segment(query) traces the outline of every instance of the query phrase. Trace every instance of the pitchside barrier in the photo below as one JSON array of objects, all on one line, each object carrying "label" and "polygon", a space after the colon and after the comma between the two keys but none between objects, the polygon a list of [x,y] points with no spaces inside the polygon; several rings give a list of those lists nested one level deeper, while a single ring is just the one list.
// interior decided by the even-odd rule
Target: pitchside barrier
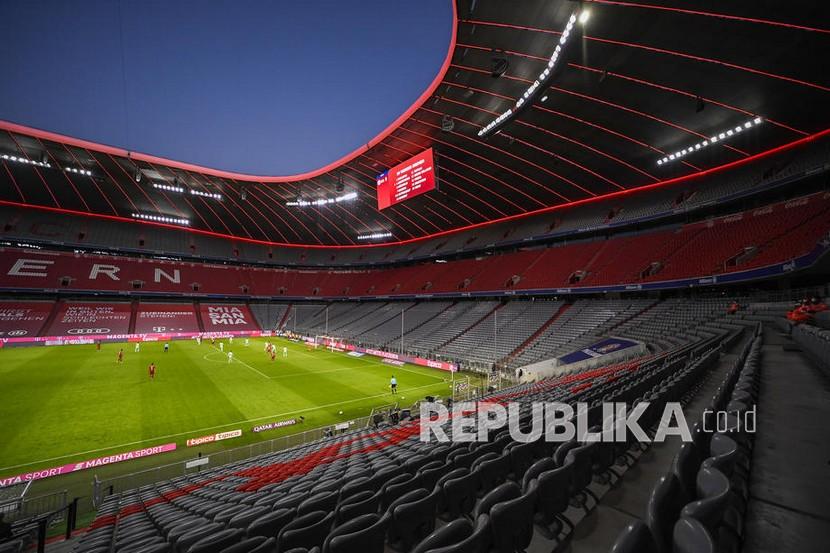
[{"label": "pitchside barrier", "polygon": [[232,337],[269,337],[275,334],[271,331],[241,331],[201,332],[171,332],[149,333],[119,334],[97,334],[50,336],[0,338],[0,347],[43,345],[49,346],[56,345],[70,345],[93,344],[97,342],[157,342],[198,338],[207,339],[215,338],[220,339]]},{"label": "pitchside barrier", "polygon": [[[177,477],[229,464],[247,460],[254,457],[281,451],[306,444],[327,437],[328,433],[336,431],[334,425],[312,429],[302,432],[234,448],[222,450],[199,456],[198,450],[194,447],[193,458],[159,466],[125,475],[99,480],[95,475],[93,482],[93,506],[96,510],[106,496]],[[366,416],[346,422],[349,429],[362,430],[370,424],[372,417]]]},{"label": "pitchside barrier", "polygon": [[[192,459],[183,460],[128,474],[99,480],[95,475],[93,480],[92,507],[96,510],[106,496],[177,477],[251,459],[255,457],[286,450],[320,440],[335,434],[339,435],[360,431],[373,424],[374,413],[378,412],[373,410],[372,414],[331,426],[317,428],[235,448],[222,450],[201,456],[195,447]],[[472,386],[467,377],[456,381],[466,383],[465,390],[469,398],[481,397],[486,394],[514,384],[511,380],[506,379],[488,389],[488,385]],[[419,412],[420,401],[413,403],[409,410],[413,415]],[[83,513],[85,504],[80,507]],[[401,406],[401,411],[407,410]]]}]

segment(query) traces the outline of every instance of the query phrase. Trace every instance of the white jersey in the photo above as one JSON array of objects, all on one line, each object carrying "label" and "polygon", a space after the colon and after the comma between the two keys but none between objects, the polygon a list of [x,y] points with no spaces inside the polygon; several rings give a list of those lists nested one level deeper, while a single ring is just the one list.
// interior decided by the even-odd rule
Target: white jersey
[{"label": "white jersey", "polygon": [[136,342],[134,350],[137,353],[141,352],[140,351],[140,344]]},{"label": "white jersey", "polygon": [[249,345],[249,340],[250,339],[246,338],[244,343],[247,348]]},{"label": "white jersey", "polygon": [[224,350],[224,344],[225,343],[221,342],[219,344],[220,351],[223,352]]},{"label": "white jersey", "polygon": [[228,357],[228,361],[230,364],[233,360],[233,352],[231,351],[227,353]]},{"label": "white jersey", "polygon": [[287,357],[288,352],[287,347],[283,347],[283,357]]},{"label": "white jersey", "polygon": [[232,344],[233,342],[233,336],[230,336],[229,339],[229,344]]}]

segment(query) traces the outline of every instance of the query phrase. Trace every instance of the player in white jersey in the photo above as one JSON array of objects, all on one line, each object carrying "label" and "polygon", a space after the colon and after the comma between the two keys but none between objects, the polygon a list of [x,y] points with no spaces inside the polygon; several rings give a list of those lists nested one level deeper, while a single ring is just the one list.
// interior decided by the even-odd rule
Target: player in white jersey
[{"label": "player in white jersey", "polygon": [[288,352],[287,347],[284,346],[283,349],[283,356],[284,358],[288,356]]},{"label": "player in white jersey", "polygon": [[140,343],[138,342],[135,343],[134,351],[135,353],[139,353],[140,351]]},{"label": "player in white jersey", "polygon": [[220,341],[219,346],[220,352],[224,352],[224,343]]},{"label": "player in white jersey", "polygon": [[231,363],[233,360],[233,352],[231,351],[229,351],[227,355],[228,357],[228,363]]},{"label": "player in white jersey", "polygon": [[245,347],[248,347],[249,345],[249,339],[247,338],[245,338],[245,342],[244,343]]}]

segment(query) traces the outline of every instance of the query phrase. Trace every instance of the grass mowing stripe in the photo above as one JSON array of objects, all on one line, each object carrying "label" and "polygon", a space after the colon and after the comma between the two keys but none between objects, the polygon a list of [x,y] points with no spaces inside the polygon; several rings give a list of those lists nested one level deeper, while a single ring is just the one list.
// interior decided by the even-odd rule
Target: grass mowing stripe
[{"label": "grass mowing stripe", "polygon": [[[264,339],[252,339],[248,348],[239,341],[225,343],[224,353],[206,342],[199,346],[193,341],[172,341],[169,353],[163,353],[163,343],[142,342],[140,352],[133,352],[133,344],[104,344],[99,352],[92,346],[63,346],[0,350],[0,386],[4,397],[0,404],[0,419],[13,422],[0,427],[0,472],[22,467],[46,468],[44,463],[137,445],[258,421],[300,413],[306,414],[306,428],[324,426],[366,415],[387,395],[389,377],[399,371],[400,395],[423,390],[426,395],[446,395],[450,392],[443,374],[433,369],[414,366],[404,370],[371,357],[356,357],[326,350],[304,351],[305,346],[280,339],[269,340],[289,349],[289,356],[272,363],[263,351]],[[228,448],[284,435],[270,432],[267,436],[248,435],[224,446]],[[145,368],[152,360],[158,367],[155,381],[150,382]],[[116,352],[123,347],[125,355],[123,364],[115,363]],[[226,353],[232,349],[236,363],[227,363]],[[114,437],[128,438],[112,445]],[[341,371],[346,377],[332,378]]]},{"label": "grass mowing stripe", "polygon": [[[218,426],[208,427],[157,437],[81,452],[74,453],[48,459],[43,459],[24,464],[5,467],[0,467],[0,470],[6,470],[28,466],[34,464],[53,461],[75,456],[101,452],[140,444],[159,440],[163,440],[204,431],[215,430],[244,423],[256,422],[262,420],[293,415],[324,408],[334,407],[369,399],[373,399],[381,397],[392,396],[390,392],[386,391],[384,393],[371,396],[361,397],[330,404],[311,407],[303,410],[269,415],[253,419],[240,420]],[[407,388],[407,391],[422,389],[435,386],[432,384],[411,388]]]}]

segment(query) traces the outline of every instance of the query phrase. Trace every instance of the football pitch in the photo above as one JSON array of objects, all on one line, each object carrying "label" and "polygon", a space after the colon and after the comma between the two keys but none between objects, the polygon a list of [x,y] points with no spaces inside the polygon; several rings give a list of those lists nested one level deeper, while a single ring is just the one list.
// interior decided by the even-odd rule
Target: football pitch
[{"label": "football pitch", "polygon": [[[243,338],[235,338],[232,345],[224,339],[224,353],[206,339],[200,346],[193,340],[170,341],[170,351],[164,354],[162,342],[144,342],[136,354],[133,343],[82,345],[0,349],[0,478],[175,441],[177,451],[38,481],[32,487],[41,492],[62,488],[62,480],[92,482],[93,472],[111,476],[196,456],[198,450],[208,453],[367,416],[372,408],[396,403],[405,408],[427,395],[446,397],[452,392],[449,372],[412,365],[392,366],[370,356],[356,357],[322,348],[308,351],[305,345],[278,338],[269,339],[278,347],[275,361],[264,351],[266,338],[251,338],[247,347]],[[185,447],[188,439],[242,428],[243,436],[194,448]],[[253,434],[252,426],[304,416],[303,423]],[[391,394],[389,383],[393,374],[398,382],[398,395]],[[152,361],[157,367],[154,380],[149,378],[147,367]],[[118,350],[124,348],[123,363],[116,362]],[[229,362],[226,352],[233,351],[233,362]]]}]

